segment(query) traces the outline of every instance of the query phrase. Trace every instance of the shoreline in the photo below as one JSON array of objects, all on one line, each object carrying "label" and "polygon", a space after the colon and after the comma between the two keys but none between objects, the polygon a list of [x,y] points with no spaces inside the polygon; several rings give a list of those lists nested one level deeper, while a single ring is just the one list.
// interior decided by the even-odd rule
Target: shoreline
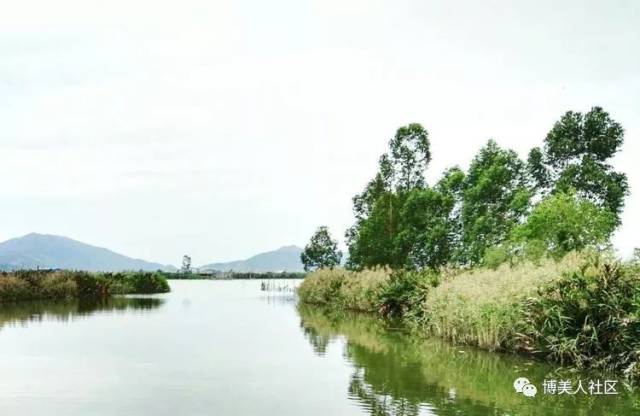
[{"label": "shoreline", "polygon": [[600,256],[590,257],[584,254],[572,254],[558,262],[547,260],[538,265],[527,263],[513,265],[505,264],[495,269],[482,268],[433,272],[392,271],[388,269],[366,270],[358,272],[336,269],[315,271],[298,288],[300,303],[324,306],[341,312],[358,311],[374,314],[382,319],[392,317],[400,319],[410,330],[411,336],[436,337],[452,344],[476,347],[483,350],[513,354],[583,371],[602,371],[616,374],[632,383],[640,382],[640,371],[638,361],[640,323],[634,318],[640,310],[640,267],[634,263],[608,262]]}]

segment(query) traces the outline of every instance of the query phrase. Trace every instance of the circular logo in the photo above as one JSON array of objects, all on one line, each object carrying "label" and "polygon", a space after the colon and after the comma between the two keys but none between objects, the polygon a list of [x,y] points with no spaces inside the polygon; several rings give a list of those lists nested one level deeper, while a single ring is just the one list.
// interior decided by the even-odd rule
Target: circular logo
[{"label": "circular logo", "polygon": [[537,387],[532,384],[526,384],[526,385],[522,387],[522,392],[525,397],[535,397],[537,393]]},{"label": "circular logo", "polygon": [[517,393],[522,393],[523,391],[523,387],[530,384],[530,382],[527,378],[523,377],[520,377],[515,380],[513,385]]}]

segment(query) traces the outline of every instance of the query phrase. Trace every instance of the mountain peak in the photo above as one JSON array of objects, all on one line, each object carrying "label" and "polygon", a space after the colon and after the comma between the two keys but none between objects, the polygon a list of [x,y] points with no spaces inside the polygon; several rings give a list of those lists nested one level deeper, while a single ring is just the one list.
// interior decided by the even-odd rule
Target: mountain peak
[{"label": "mountain peak", "polygon": [[292,251],[299,252],[303,250],[299,247],[295,245],[290,245],[286,246],[283,246],[276,250],[277,251]]},{"label": "mountain peak", "polygon": [[14,238],[0,243],[0,264],[3,268],[16,269],[41,268],[55,268],[94,271],[144,270],[153,271],[160,269],[169,271],[172,267],[128,257],[114,252],[105,248],[98,247],[80,242],[67,237],[49,234],[42,234],[33,232],[20,237]]}]

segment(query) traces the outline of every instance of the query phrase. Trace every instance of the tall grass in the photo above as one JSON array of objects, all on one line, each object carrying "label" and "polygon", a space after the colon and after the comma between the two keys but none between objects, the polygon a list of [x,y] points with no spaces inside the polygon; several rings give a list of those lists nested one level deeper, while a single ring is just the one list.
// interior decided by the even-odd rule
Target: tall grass
[{"label": "tall grass", "polygon": [[298,289],[301,302],[324,304],[343,309],[374,311],[387,316],[399,315],[424,335],[434,335],[455,343],[476,346],[486,350],[520,352],[579,368],[602,369],[624,373],[632,380],[640,381],[640,266],[636,263],[621,264],[602,255],[572,253],[557,261],[551,259],[502,265],[498,267],[443,271],[439,274],[381,270],[360,272],[337,270],[320,270],[309,275]]},{"label": "tall grass", "polygon": [[386,269],[365,270],[361,272],[350,271],[340,268],[334,269],[320,269],[309,275],[301,284],[298,289],[298,294],[304,302],[316,304],[337,306],[345,309],[370,312],[378,311],[380,305],[378,301],[383,290],[389,282],[391,275],[390,270]]},{"label": "tall grass", "polygon": [[104,298],[114,294],[139,294],[168,292],[170,288],[163,274],[142,272],[108,273],[93,273],[78,271],[69,271],[63,270],[55,271],[24,270],[9,273],[5,272],[0,273],[0,303],[33,300],[56,299],[95,299]]},{"label": "tall grass", "polygon": [[527,299],[536,295],[538,288],[548,283],[561,278],[565,272],[577,269],[584,260],[582,256],[574,253],[557,262],[550,260],[545,260],[538,264],[523,262],[512,266],[506,263],[496,269],[479,268],[443,276],[442,283],[430,292],[421,306],[423,313],[422,325],[427,332],[449,340],[453,342],[473,345],[490,350],[522,348],[527,349],[525,345],[519,345],[519,337],[517,333],[519,322],[526,318]]}]

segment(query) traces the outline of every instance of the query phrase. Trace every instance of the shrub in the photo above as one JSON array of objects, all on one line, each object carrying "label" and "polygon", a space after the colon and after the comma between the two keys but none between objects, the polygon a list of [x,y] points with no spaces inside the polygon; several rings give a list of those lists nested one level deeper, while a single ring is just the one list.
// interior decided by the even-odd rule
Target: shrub
[{"label": "shrub", "polygon": [[538,296],[530,300],[526,316],[524,331],[540,353],[552,360],[573,365],[580,368],[587,367],[611,370],[623,370],[640,375],[638,364],[640,349],[640,278],[635,267],[613,262],[605,262],[599,257],[595,257],[576,271],[567,272],[562,279],[552,282],[540,290]]},{"label": "shrub", "polygon": [[425,300],[429,290],[439,284],[439,277],[438,273],[432,271],[426,272],[406,271],[393,273],[390,278],[383,287],[379,295],[379,309],[383,315],[399,317],[412,313],[415,319],[421,316],[421,307]]},{"label": "shrub", "polygon": [[0,276],[0,300],[10,302],[25,299],[29,299],[31,291],[29,282],[14,276]]}]

